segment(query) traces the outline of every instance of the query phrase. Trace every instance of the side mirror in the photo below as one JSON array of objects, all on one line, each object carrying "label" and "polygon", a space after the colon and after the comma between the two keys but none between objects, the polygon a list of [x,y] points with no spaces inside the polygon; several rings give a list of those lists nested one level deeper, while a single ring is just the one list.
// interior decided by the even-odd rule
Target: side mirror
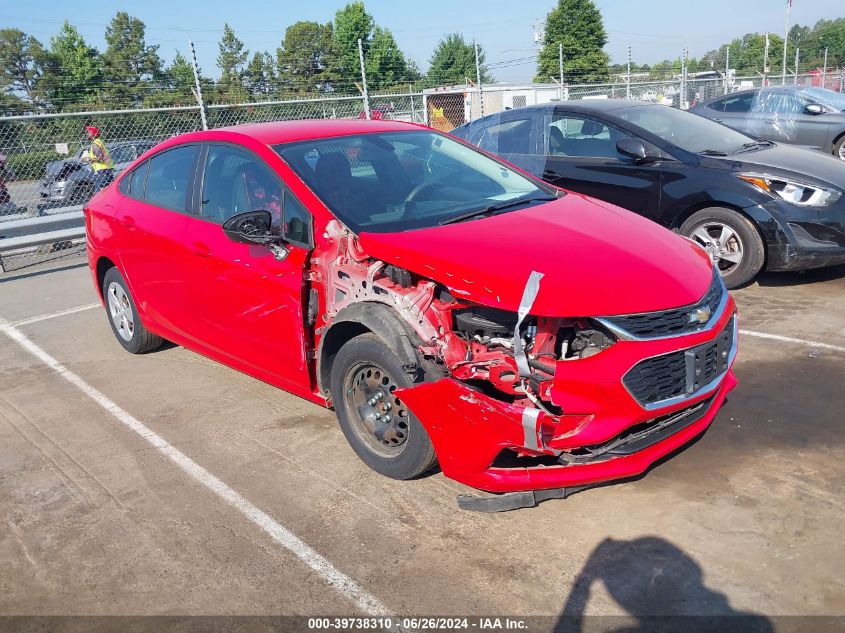
[{"label": "side mirror", "polygon": [[282,260],[286,258],[290,251],[281,244],[281,236],[271,232],[272,216],[270,212],[265,210],[249,211],[234,215],[223,223],[222,230],[228,239],[237,243],[263,245],[269,249],[277,260]]},{"label": "side mirror", "polygon": [[806,105],[804,109],[805,113],[812,115],[819,115],[825,113],[825,108],[821,105],[815,103]]},{"label": "side mirror", "polygon": [[641,140],[633,138],[624,138],[617,141],[616,148],[621,154],[630,158],[636,163],[642,163],[660,159],[661,156],[653,151],[649,152],[644,144]]}]

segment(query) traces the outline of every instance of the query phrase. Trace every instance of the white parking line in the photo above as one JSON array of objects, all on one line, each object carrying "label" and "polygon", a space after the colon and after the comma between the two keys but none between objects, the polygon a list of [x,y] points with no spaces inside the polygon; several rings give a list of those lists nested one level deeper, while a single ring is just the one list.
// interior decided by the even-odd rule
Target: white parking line
[{"label": "white parking line", "polygon": [[799,344],[841,352],[845,353],[845,346],[841,346],[825,343],[773,334],[742,329],[738,329],[740,334],[754,337],[790,343]]},{"label": "white parking line", "polygon": [[229,486],[184,454],[62,364],[34,343],[13,325],[0,318],[0,331],[81,391],[127,427],[132,430],[199,483],[232,506],[279,544],[295,555],[328,584],[368,615],[388,617],[392,615],[380,600],[366,591],[305,542],[254,505]]},{"label": "white parking line", "polygon": [[93,303],[50,313],[36,316],[16,321],[10,324],[14,326],[28,325],[34,323],[89,310],[92,309],[102,307],[102,303]]}]

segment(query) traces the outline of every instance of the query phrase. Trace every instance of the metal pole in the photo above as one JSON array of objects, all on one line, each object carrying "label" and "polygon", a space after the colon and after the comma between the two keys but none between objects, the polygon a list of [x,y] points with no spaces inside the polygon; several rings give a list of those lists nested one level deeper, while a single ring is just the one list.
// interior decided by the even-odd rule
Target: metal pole
[{"label": "metal pole", "polygon": [[770,34],[766,33],[765,38],[764,54],[763,63],[763,87],[766,87],[768,84],[768,64],[769,42],[769,35]]},{"label": "metal pole", "polygon": [[203,99],[201,89],[199,73],[195,50],[194,44],[192,40],[189,41],[191,52],[192,65],[195,81],[195,96],[199,106],[202,128],[204,130],[208,130],[208,126],[207,121],[205,105]]},{"label": "metal pole", "polygon": [[412,84],[409,84],[409,93],[411,109],[411,113],[412,121],[416,123],[416,114],[414,101],[412,89],[413,89]]},{"label": "metal pole", "polygon": [[799,47],[796,47],[795,56],[795,70],[794,85],[798,85],[799,63],[799,51],[800,51]]},{"label": "metal pole", "polygon": [[478,45],[474,40],[473,42],[475,53],[476,76],[477,84],[477,92],[479,100],[479,108],[480,116],[483,117],[484,115],[484,108],[482,91],[481,80],[481,75],[479,59]]},{"label": "metal pole", "polygon": [[627,51],[627,64],[626,87],[626,99],[630,100],[631,96],[631,89],[630,85],[631,77],[631,46],[628,46]]},{"label": "metal pole", "polygon": [[682,52],[681,63],[680,94],[679,97],[679,108],[684,110],[684,106],[686,91],[686,62],[687,50],[685,47]]},{"label": "metal pole", "polygon": [[786,75],[787,53],[788,38],[789,24],[789,12],[792,4],[791,0],[787,2],[783,47],[783,57],[782,80],[782,85],[786,85]]},{"label": "metal pole", "polygon": [[828,54],[828,47],[825,47],[824,54],[824,58],[822,74],[822,88],[826,88],[826,76],[827,72]]},{"label": "metal pole", "polygon": [[725,74],[724,81],[724,93],[727,94],[729,85],[728,81],[730,61],[730,45],[727,45],[726,48]]},{"label": "metal pole", "polygon": [[563,53],[563,44],[559,42],[559,68],[560,90],[560,100],[563,101],[564,99],[564,76]]},{"label": "metal pole", "polygon": [[363,101],[365,117],[368,120],[372,119],[370,110],[366,79],[362,41],[359,37],[358,42],[359,59],[362,82]]}]

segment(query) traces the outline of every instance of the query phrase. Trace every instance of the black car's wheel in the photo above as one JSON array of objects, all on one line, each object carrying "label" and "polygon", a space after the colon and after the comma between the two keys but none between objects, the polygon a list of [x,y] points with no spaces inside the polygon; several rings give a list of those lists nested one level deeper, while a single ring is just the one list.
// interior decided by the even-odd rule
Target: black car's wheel
[{"label": "black car's wheel", "polygon": [[137,309],[126,282],[117,268],[113,267],[106,272],[103,283],[103,293],[110,325],[117,340],[130,353],[139,354],[151,351],[159,347],[163,341],[160,337],[152,333],[144,326],[139,317]]},{"label": "black car's wheel", "polygon": [[353,450],[371,469],[394,479],[410,479],[428,471],[437,461],[431,441],[422,425],[394,393],[397,388],[411,386],[411,382],[399,358],[380,338],[372,334],[365,334],[352,339],[341,348],[334,360],[331,371],[331,391],[337,416],[342,430]]},{"label": "black car's wheel", "polygon": [[743,215],[728,208],[713,207],[700,210],[689,217],[680,228],[680,233],[698,242],[710,255],[711,259],[719,269],[727,288],[736,288],[751,281],[763,267],[765,260],[765,248],[762,238],[753,223]]},{"label": "black car's wheel", "polygon": [[844,161],[845,161],[845,135],[843,135],[834,143],[833,148],[833,155]]}]

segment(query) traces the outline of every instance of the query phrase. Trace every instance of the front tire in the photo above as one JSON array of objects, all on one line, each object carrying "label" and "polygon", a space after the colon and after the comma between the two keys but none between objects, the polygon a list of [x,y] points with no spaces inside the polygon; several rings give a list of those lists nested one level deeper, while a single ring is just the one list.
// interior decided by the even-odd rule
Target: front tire
[{"label": "front tire", "polygon": [[102,290],[109,322],[116,339],[122,345],[124,349],[133,354],[142,354],[153,350],[161,346],[163,339],[149,331],[143,324],[140,319],[135,302],[123,277],[116,267],[112,267],[105,274]]},{"label": "front tire", "polygon": [[760,272],[765,262],[765,247],[762,239],[754,224],[742,214],[727,208],[713,207],[700,210],[690,216],[680,227],[681,234],[694,240],[706,250],[714,263],[718,267],[727,288],[731,289],[739,287],[749,282]]},{"label": "front tire", "polygon": [[845,135],[843,135],[833,144],[833,155],[841,160],[845,161]]},{"label": "front tire", "polygon": [[376,335],[367,333],[353,338],[340,349],[332,364],[330,381],[335,410],[342,430],[349,444],[363,462],[378,473],[394,479],[405,480],[419,476],[434,466],[436,457],[431,441],[423,426],[393,393],[398,388],[412,386],[413,382],[407,374],[399,357]]}]

